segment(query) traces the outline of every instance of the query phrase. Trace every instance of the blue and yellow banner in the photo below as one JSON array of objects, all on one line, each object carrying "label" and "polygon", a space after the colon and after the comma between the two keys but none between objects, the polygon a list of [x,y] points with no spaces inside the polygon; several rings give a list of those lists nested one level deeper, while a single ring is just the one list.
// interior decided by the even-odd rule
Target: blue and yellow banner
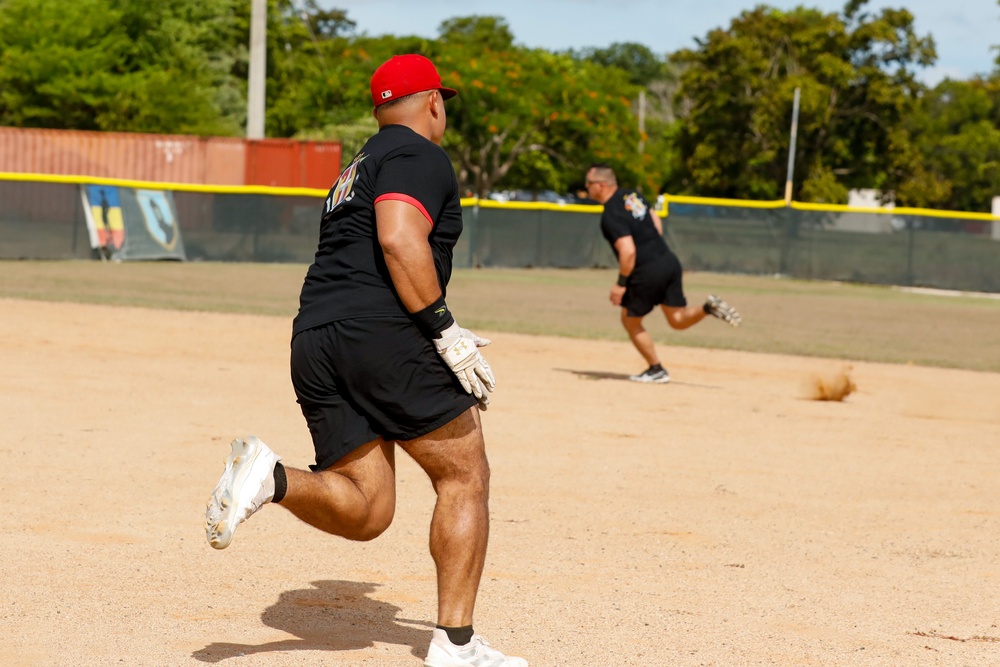
[{"label": "blue and yellow banner", "polygon": [[172,193],[166,190],[88,183],[81,186],[84,203],[84,209],[92,248],[98,251],[101,258],[117,261],[135,259],[186,259]]}]

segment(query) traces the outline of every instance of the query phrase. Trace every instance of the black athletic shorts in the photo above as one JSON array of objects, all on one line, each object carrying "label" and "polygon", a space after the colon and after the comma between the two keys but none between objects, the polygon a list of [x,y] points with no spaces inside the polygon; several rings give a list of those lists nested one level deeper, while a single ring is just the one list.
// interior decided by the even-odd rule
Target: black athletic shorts
[{"label": "black athletic shorts", "polygon": [[685,307],[687,303],[683,290],[681,265],[676,255],[669,251],[665,255],[636,267],[629,279],[626,291],[621,304],[627,311],[629,317],[643,317],[659,305],[674,307]]},{"label": "black athletic shorts", "polygon": [[477,398],[465,392],[433,346],[408,318],[366,318],[339,321],[297,333],[291,341],[291,374],[294,390],[313,439],[316,463],[310,467],[315,471],[326,469],[360,446],[380,436],[387,440],[409,440],[426,434],[448,423],[477,403]]}]

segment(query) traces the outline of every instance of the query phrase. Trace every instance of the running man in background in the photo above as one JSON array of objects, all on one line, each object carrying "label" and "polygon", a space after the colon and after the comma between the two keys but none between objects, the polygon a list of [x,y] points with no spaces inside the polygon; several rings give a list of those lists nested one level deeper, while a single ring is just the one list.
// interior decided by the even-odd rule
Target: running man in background
[{"label": "running man in background", "polygon": [[235,440],[222,477],[207,504],[206,523],[207,540],[218,550],[228,546],[238,525],[265,504],[276,502],[313,527],[352,540],[372,540],[384,532],[393,519],[396,500],[395,449],[397,443],[427,474],[438,496],[430,526],[430,549],[437,571],[438,615],[425,664],[429,667],[528,667],[523,659],[504,656],[473,631],[473,612],[486,556],[489,528],[489,470],[479,412],[485,410],[495,383],[493,373],[478,349],[490,342],[460,327],[445,304],[445,291],[451,275],[453,249],[463,228],[457,178],[448,155],[440,145],[446,126],[445,101],[457,93],[443,84],[431,60],[413,54],[392,57],[376,70],[369,84],[379,131],[364,146],[331,189],[321,220],[318,251],[303,284],[291,341],[291,374],[296,396],[312,436],[316,461],[309,472],[283,466],[275,453],[256,437]]},{"label": "running man in background", "polygon": [[621,307],[621,321],[633,344],[645,360],[649,368],[639,374],[630,376],[633,381],[648,383],[666,383],[670,381],[669,373],[661,364],[651,336],[643,326],[643,318],[659,304],[670,327],[679,331],[693,326],[710,314],[734,326],[739,326],[741,318],[737,311],[720,298],[710,294],[703,305],[689,306],[683,291],[681,263],[664,241],[662,222],[645,200],[635,191],[619,187],[614,170],[606,164],[596,163],[587,170],[585,181],[588,196],[604,206],[600,224],[602,233],[611,246],[619,262],[618,282],[610,291],[610,302]]}]

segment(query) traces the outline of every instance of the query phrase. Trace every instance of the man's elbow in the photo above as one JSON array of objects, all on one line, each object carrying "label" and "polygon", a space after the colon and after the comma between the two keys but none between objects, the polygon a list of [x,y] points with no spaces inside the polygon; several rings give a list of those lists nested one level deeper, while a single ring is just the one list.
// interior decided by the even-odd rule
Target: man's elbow
[{"label": "man's elbow", "polygon": [[385,256],[399,256],[403,255],[408,247],[412,247],[413,240],[404,233],[402,233],[398,229],[392,230],[384,230],[380,229],[378,233],[378,241]]}]

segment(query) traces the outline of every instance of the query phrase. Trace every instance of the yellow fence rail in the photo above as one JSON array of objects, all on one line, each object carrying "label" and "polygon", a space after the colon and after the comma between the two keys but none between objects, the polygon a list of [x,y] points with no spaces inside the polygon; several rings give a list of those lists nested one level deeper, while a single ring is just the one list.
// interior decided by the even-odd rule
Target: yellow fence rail
[{"label": "yellow fence rail", "polygon": [[[321,189],[276,187],[258,185],[234,186],[156,182],[84,176],[0,172],[0,180],[73,184],[89,184],[177,191],[225,194],[260,194],[282,196],[304,196],[325,198],[329,192]],[[793,201],[786,207],[800,211],[866,213],[881,215],[912,215],[942,218],[987,221],[1000,221],[1000,217],[987,213],[954,211],[907,207],[854,207],[843,205],[802,202]],[[784,200],[749,200],[663,194],[663,207],[657,211],[662,216],[668,215],[670,203],[760,209],[781,209],[787,206]],[[600,205],[561,204],[549,202],[501,202],[489,199],[470,197],[461,199],[463,207],[493,208],[511,210],[556,211],[592,213],[601,211]]]}]

